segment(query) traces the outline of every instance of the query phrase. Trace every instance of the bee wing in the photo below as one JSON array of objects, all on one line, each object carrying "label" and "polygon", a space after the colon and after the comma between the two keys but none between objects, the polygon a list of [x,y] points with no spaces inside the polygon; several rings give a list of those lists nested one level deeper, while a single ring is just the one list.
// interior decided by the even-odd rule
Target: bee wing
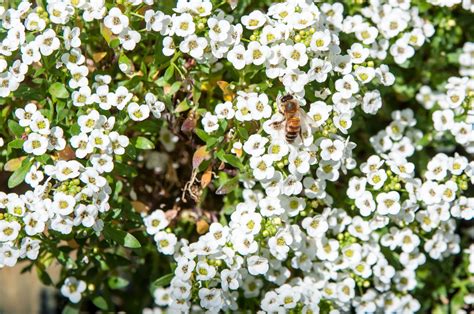
[{"label": "bee wing", "polygon": [[311,130],[314,126],[314,122],[310,116],[309,117],[308,113],[301,108],[299,108],[300,117],[301,123],[302,128],[305,130]]},{"label": "bee wing", "polygon": [[313,121],[310,117],[304,110],[300,108],[299,111],[300,115],[301,127],[301,139],[304,146],[308,146],[312,144],[313,142],[313,125]]}]

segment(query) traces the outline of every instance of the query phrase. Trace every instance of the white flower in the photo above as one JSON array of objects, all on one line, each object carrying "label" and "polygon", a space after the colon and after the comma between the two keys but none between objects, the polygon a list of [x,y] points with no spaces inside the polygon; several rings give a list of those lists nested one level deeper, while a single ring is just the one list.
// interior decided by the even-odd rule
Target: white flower
[{"label": "white flower", "polygon": [[50,132],[50,124],[49,120],[42,115],[38,110],[37,112],[33,113],[31,120],[30,127],[32,131],[42,135],[48,135]]},{"label": "white flower", "polygon": [[81,299],[82,298],[82,294],[86,289],[86,284],[83,280],[78,280],[74,277],[67,277],[64,282],[61,288],[61,294],[67,298],[68,298],[70,302],[74,303],[78,303]]},{"label": "white flower", "polygon": [[120,135],[117,131],[113,131],[109,133],[110,144],[109,149],[109,150],[118,155],[122,155],[125,153],[125,149],[129,144],[130,141],[128,137],[124,135]]},{"label": "white flower", "polygon": [[0,220],[0,242],[7,242],[16,240],[21,229],[21,225],[18,222],[14,221],[9,222],[5,220]]},{"label": "white flower", "polygon": [[170,56],[174,54],[176,49],[176,47],[173,41],[173,38],[171,37],[165,37],[163,40],[163,50],[162,48],[163,55],[168,56]]},{"label": "white flower", "polygon": [[125,50],[131,50],[135,49],[137,43],[141,41],[141,37],[140,33],[134,30],[127,27],[125,27],[120,33],[118,37],[122,46]]},{"label": "white flower", "polygon": [[338,92],[340,92],[342,97],[347,99],[351,97],[351,96],[359,91],[359,86],[352,75],[350,74],[345,74],[342,79],[338,79],[335,84],[335,87]]},{"label": "white flower", "polygon": [[38,186],[40,182],[44,179],[44,175],[42,171],[38,170],[38,167],[34,165],[30,168],[30,169],[25,177],[25,182],[31,186],[34,187]]},{"label": "white flower", "polygon": [[301,93],[304,89],[304,88],[309,81],[309,78],[307,73],[299,70],[295,70],[287,69],[283,77],[283,83],[286,89],[290,92],[297,93]]},{"label": "white flower", "polygon": [[146,228],[146,232],[151,235],[155,235],[158,232],[164,229],[168,226],[169,223],[166,217],[164,212],[161,210],[155,210],[149,215],[144,218],[144,223]]},{"label": "white flower", "polygon": [[322,239],[317,239],[316,243],[317,247],[316,254],[319,259],[323,260],[327,260],[332,262],[336,260],[339,254],[338,251],[339,247],[339,243],[337,240],[333,239],[328,239],[323,237]]},{"label": "white flower", "polygon": [[306,217],[302,222],[302,226],[307,232],[309,236],[314,237],[320,238],[323,237],[328,229],[328,224],[326,220],[321,215],[317,215],[313,217]]},{"label": "white flower", "polygon": [[99,174],[95,169],[88,167],[87,167],[84,172],[82,172],[79,178],[82,182],[88,185],[88,188],[90,188],[95,192],[97,192],[106,185],[107,182],[105,178],[99,175]]},{"label": "white flower", "polygon": [[196,279],[202,281],[210,280],[214,277],[216,273],[216,269],[212,266],[210,266],[207,262],[203,261],[199,261],[196,266]]},{"label": "white flower", "polygon": [[28,139],[24,142],[23,146],[23,150],[27,153],[29,154],[33,154],[39,156],[45,154],[47,150],[48,146],[48,139],[45,137],[39,134],[35,133],[31,133],[28,135]]},{"label": "white flower", "polygon": [[215,114],[217,115],[218,119],[224,119],[229,120],[233,118],[235,114],[235,111],[231,102],[229,101],[225,101],[227,102],[217,104],[215,108]]},{"label": "white flower", "polygon": [[265,138],[257,134],[252,134],[243,145],[243,150],[248,154],[252,156],[261,156],[265,151],[265,146],[268,141],[269,141],[268,138]]},{"label": "white flower", "polygon": [[202,119],[201,122],[204,128],[204,131],[207,133],[211,133],[215,131],[219,128],[218,119],[218,117],[214,115],[209,112],[206,112],[206,113]]},{"label": "white flower", "polygon": [[260,212],[262,216],[268,217],[281,215],[285,211],[284,209],[281,205],[280,199],[278,198],[265,197],[259,201]]},{"label": "white flower", "polygon": [[87,86],[88,82],[87,76],[89,71],[87,67],[83,66],[71,65],[70,68],[70,72],[71,78],[68,83],[69,87],[73,89],[77,89],[78,88]]},{"label": "white flower", "polygon": [[209,36],[211,40],[219,42],[225,41],[229,35],[229,33],[231,26],[229,22],[227,20],[223,19],[219,20],[220,19],[212,18],[213,17],[209,18],[207,22],[209,29]]},{"label": "white flower", "polygon": [[247,64],[262,65],[270,55],[271,51],[269,47],[264,45],[261,45],[259,42],[253,41],[248,44],[247,49],[245,55],[245,59]]},{"label": "white flower", "polygon": [[96,222],[98,211],[98,210],[97,206],[93,205],[88,205],[80,204],[74,209],[75,215],[75,219],[74,217],[73,224],[76,226],[82,225],[85,227],[92,227]]},{"label": "white flower", "polygon": [[15,115],[19,120],[19,122],[20,126],[25,127],[29,127],[32,121],[33,115],[37,112],[37,108],[35,104],[33,103],[29,103],[23,108],[19,108],[15,110]]},{"label": "white flower", "polygon": [[258,243],[254,240],[254,236],[251,234],[244,233],[243,231],[237,229],[232,232],[231,240],[235,250],[237,252],[241,255],[245,256],[250,254],[254,254],[258,249]]},{"label": "white flower", "polygon": [[210,289],[205,288],[201,288],[198,293],[201,307],[205,308],[206,309],[221,309],[223,300],[222,302],[221,290],[219,289],[214,288]]},{"label": "white flower", "polygon": [[289,45],[282,49],[282,53],[286,60],[287,67],[290,69],[296,69],[296,68],[304,66],[308,61],[308,57],[306,53],[306,47],[303,43],[298,43],[293,46]]},{"label": "white flower", "polygon": [[312,35],[310,43],[310,46],[313,51],[325,51],[329,50],[329,45],[331,42],[331,35],[328,29],[323,31],[317,31]]},{"label": "white flower", "polygon": [[197,36],[193,34],[189,36],[188,36],[180,43],[179,47],[182,52],[185,53],[189,54],[191,56],[196,59],[200,59],[202,58],[204,53],[204,49],[208,46],[208,43],[206,39],[202,37],[197,37]]},{"label": "white flower", "polygon": [[437,131],[446,131],[452,129],[454,125],[454,113],[453,111],[449,109],[444,109],[446,110],[438,110],[434,112],[433,112],[432,116],[434,127]]},{"label": "white flower", "polygon": [[241,19],[242,24],[248,29],[250,30],[254,30],[258,28],[259,28],[265,24],[267,18],[266,15],[261,12],[257,10],[254,11],[253,11],[248,15],[244,15]]},{"label": "white flower", "polygon": [[110,140],[108,136],[104,133],[103,129],[93,129],[89,137],[89,141],[93,147],[98,148],[105,151],[110,143]]},{"label": "white flower", "polygon": [[186,37],[195,33],[195,23],[193,22],[193,18],[190,14],[186,13],[180,15],[172,17],[172,31],[178,36],[182,37]]},{"label": "white flower", "polygon": [[221,280],[221,286],[224,291],[233,290],[237,290],[239,287],[239,280],[241,276],[239,272],[235,270],[223,269],[220,276]]},{"label": "white flower", "polygon": [[240,70],[244,68],[247,62],[246,57],[246,51],[244,46],[240,44],[235,46],[228,52],[227,57],[228,61],[232,63],[233,66],[238,70]]},{"label": "white flower", "polygon": [[400,203],[400,197],[399,193],[395,191],[390,191],[392,192],[385,193],[383,192],[377,195],[376,200],[378,205],[377,206],[377,212],[381,215],[385,215],[389,214],[394,215],[398,214],[400,211],[401,206]]},{"label": "white flower", "polygon": [[148,118],[150,113],[150,109],[149,106],[145,105],[139,105],[134,102],[130,102],[127,108],[127,110],[130,118],[135,121],[142,121]]},{"label": "white flower", "polygon": [[52,204],[52,211],[58,214],[63,215],[68,215],[74,211],[74,208],[76,204],[76,200],[75,200],[74,196],[68,195],[62,192],[56,192],[54,195],[54,200]]},{"label": "white flower", "polygon": [[42,55],[47,56],[51,55],[55,50],[59,49],[60,43],[59,39],[56,36],[55,30],[49,29],[37,36],[35,40],[39,46],[40,51]]},{"label": "white flower", "polygon": [[172,233],[168,233],[163,231],[159,231],[154,235],[154,239],[157,244],[158,251],[166,255],[171,255],[174,253],[176,244],[177,242],[177,237]]},{"label": "white flower", "polygon": [[267,259],[263,257],[255,255],[247,258],[247,266],[250,274],[255,276],[260,275],[266,274],[269,268],[269,264]]},{"label": "white flower", "polygon": [[321,152],[321,158],[324,160],[330,160],[337,161],[341,160],[343,155],[344,149],[344,144],[342,141],[338,140],[337,139],[333,141],[329,139],[323,139],[320,144]]},{"label": "white flower", "polygon": [[112,33],[117,35],[121,33],[124,29],[128,27],[129,23],[129,19],[126,15],[122,14],[121,10],[117,7],[113,7],[108,13],[107,15],[104,19],[104,25],[112,31]]}]

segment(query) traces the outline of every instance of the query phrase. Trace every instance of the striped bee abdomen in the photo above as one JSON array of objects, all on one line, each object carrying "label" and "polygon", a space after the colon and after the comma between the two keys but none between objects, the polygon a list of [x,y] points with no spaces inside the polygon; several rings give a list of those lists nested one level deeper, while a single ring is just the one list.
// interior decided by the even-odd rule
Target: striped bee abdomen
[{"label": "striped bee abdomen", "polygon": [[299,117],[292,117],[288,119],[287,118],[286,129],[286,141],[292,144],[299,134],[301,129],[301,126]]}]

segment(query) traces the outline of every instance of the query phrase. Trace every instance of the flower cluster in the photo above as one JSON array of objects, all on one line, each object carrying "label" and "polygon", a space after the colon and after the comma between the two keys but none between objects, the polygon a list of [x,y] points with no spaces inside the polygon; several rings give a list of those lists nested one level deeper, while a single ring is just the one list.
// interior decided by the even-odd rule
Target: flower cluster
[{"label": "flower cluster", "polygon": [[462,5],[460,6],[465,10],[472,12],[474,12],[474,5],[472,1],[466,0],[428,0],[429,3],[437,6],[446,7],[454,7],[458,5]]},{"label": "flower cluster", "polygon": [[456,143],[462,145],[470,154],[474,153],[474,131],[472,127],[474,107],[474,100],[473,96],[474,86],[474,79],[467,77],[450,77],[448,81],[444,86],[444,91],[440,92],[432,91],[429,86],[423,86],[418,93],[416,98],[424,107],[432,112],[432,118],[434,130],[432,135],[436,140],[440,140],[446,137],[452,138]]},{"label": "flower cluster", "polygon": [[422,18],[417,7],[412,7],[410,1],[386,1],[370,0],[368,6],[361,9],[360,13],[346,18],[343,24],[343,30],[348,33],[354,33],[357,39],[370,46],[370,55],[374,58],[385,60],[389,54],[397,64],[402,64],[414,56],[415,50],[421,47],[434,34],[435,30],[431,22],[427,19]]},{"label": "flower cluster", "polygon": [[[455,293],[469,305],[469,280],[436,281],[435,269],[452,264],[459,279],[473,272],[474,252],[465,224],[474,218],[474,128],[474,30],[462,12],[459,17],[466,26],[465,34],[458,34],[457,15],[442,6],[474,11],[472,1],[391,1],[320,2],[303,0],[263,3],[243,1],[181,0],[171,3],[147,0],[18,1],[7,8],[0,7],[0,134],[0,165],[10,174],[7,190],[0,192],[0,266],[13,267],[24,259],[37,269],[43,282],[55,285],[70,303],[68,310],[80,310],[82,302],[89,299],[102,311],[138,312],[151,305],[146,298],[132,302],[115,302],[133,291],[125,288],[134,280],[152,293],[156,307],[143,312],[249,311],[262,313],[375,312],[409,313],[432,310],[438,300]],[[60,280],[54,283],[45,273],[53,260],[62,265]],[[441,287],[428,297],[423,285]],[[446,57],[450,65],[443,71],[441,59]],[[456,26],[451,37],[442,32]],[[459,73],[449,67],[458,62]],[[453,312],[463,306],[452,305]]]}]

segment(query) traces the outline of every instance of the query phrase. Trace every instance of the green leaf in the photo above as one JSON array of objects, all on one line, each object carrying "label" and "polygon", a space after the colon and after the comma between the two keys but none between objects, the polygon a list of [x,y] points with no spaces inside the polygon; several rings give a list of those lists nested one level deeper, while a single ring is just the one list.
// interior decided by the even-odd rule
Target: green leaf
[{"label": "green leaf", "polygon": [[236,168],[241,169],[244,167],[242,163],[239,159],[239,158],[234,155],[230,154],[225,154],[224,156],[223,154],[224,161],[229,164]]},{"label": "green leaf", "polygon": [[165,82],[168,82],[170,80],[174,73],[174,66],[172,65],[170,65],[165,72],[163,78]]},{"label": "green leaf", "polygon": [[13,120],[9,120],[8,123],[8,127],[11,132],[17,137],[21,137],[23,135],[24,129],[24,128],[19,125],[19,123]]},{"label": "green leaf", "polygon": [[154,143],[148,139],[144,137],[138,137],[136,141],[135,147],[140,149],[147,150],[154,149],[155,147]]},{"label": "green leaf", "polygon": [[43,284],[47,286],[52,284],[52,282],[51,278],[44,268],[43,270],[43,267],[45,266],[38,266],[38,264],[36,268],[38,277]]},{"label": "green leaf", "polygon": [[195,129],[195,132],[198,137],[202,140],[206,142],[207,142],[210,137],[210,135],[203,130],[199,129]]},{"label": "green leaf", "polygon": [[115,48],[117,48],[120,44],[120,40],[117,38],[115,38],[111,40],[109,44],[110,47],[114,49]]},{"label": "green leaf", "polygon": [[9,188],[13,188],[17,186],[23,182],[26,175],[31,167],[32,161],[29,159],[25,159],[22,163],[22,164],[10,177],[8,181],[8,186]]},{"label": "green leaf", "polygon": [[160,129],[159,127],[159,123],[155,120],[145,120],[136,124],[131,127],[132,130],[140,131],[140,133],[145,134],[151,134],[155,133]]},{"label": "green leaf", "polygon": [[51,84],[48,90],[50,94],[56,98],[60,99],[64,99],[69,97],[69,93],[66,88],[65,85],[59,82],[58,82]]},{"label": "green leaf", "polygon": [[165,286],[169,284],[174,276],[174,274],[173,273],[169,273],[159,278],[152,283],[152,289],[154,290],[159,287]]},{"label": "green leaf", "polygon": [[238,128],[238,132],[241,137],[245,140],[248,139],[249,135],[247,129],[243,127],[239,127],[241,128]]},{"label": "green leaf", "polygon": [[137,176],[138,174],[137,169],[126,164],[118,163],[116,163],[114,167],[114,172],[120,175],[128,178],[132,178]]},{"label": "green leaf", "polygon": [[140,242],[131,234],[126,232],[122,230],[116,229],[110,226],[111,225],[106,225],[103,230],[104,232],[104,236],[109,239],[113,240],[118,243],[124,246],[124,247],[133,248],[140,248],[141,246]]},{"label": "green leaf", "polygon": [[464,305],[464,300],[466,293],[467,292],[463,289],[460,289],[451,299],[450,305],[451,313],[458,313],[458,312]]},{"label": "green leaf", "polygon": [[227,194],[234,190],[238,187],[239,179],[239,177],[237,176],[223,183],[216,191],[215,193],[218,195],[222,195]]},{"label": "green leaf", "polygon": [[[118,61],[120,66],[120,70],[126,74],[128,74],[133,72],[133,64],[131,60],[123,53],[121,53]],[[123,66],[124,64],[125,66],[125,67]]]},{"label": "green leaf", "polygon": [[62,314],[77,314],[81,311],[80,310],[78,305],[68,304],[67,304],[62,311]]},{"label": "green leaf", "polygon": [[125,287],[129,285],[129,281],[121,277],[110,277],[108,280],[108,284],[111,289],[120,289]]},{"label": "green leaf", "polygon": [[175,111],[176,113],[180,113],[189,110],[190,106],[189,100],[185,99],[182,101],[176,106]]},{"label": "green leaf", "polygon": [[97,306],[99,308],[103,310],[108,310],[109,308],[109,306],[107,300],[102,296],[97,296],[92,299],[93,304]]},{"label": "green leaf", "polygon": [[23,143],[26,142],[22,139],[16,139],[14,140],[9,143],[8,142],[8,147],[12,149],[19,149],[23,147]]},{"label": "green leaf", "polygon": [[167,94],[172,95],[173,95],[178,91],[181,86],[181,82],[177,81],[178,82],[174,82],[171,86],[169,90],[168,92],[167,90]]}]

